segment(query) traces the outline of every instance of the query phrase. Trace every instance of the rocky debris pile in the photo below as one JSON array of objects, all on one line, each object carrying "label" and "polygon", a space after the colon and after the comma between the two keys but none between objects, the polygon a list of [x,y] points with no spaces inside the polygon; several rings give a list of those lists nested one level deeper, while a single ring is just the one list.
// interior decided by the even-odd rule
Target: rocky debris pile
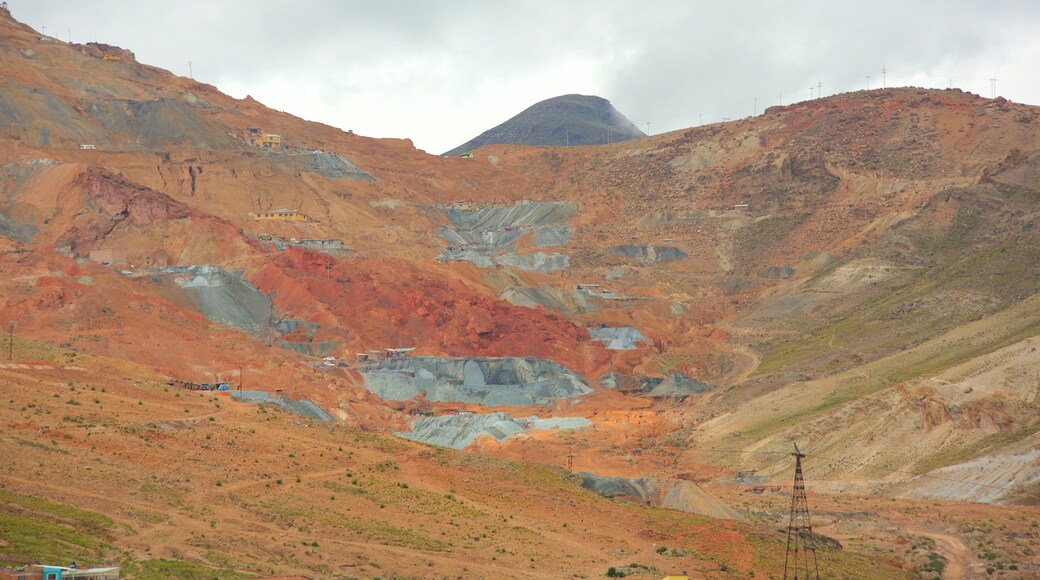
[{"label": "rocky debris pile", "polygon": [[307,399],[293,400],[278,395],[263,391],[238,391],[234,390],[229,392],[232,398],[237,401],[258,404],[270,404],[278,407],[285,411],[307,418],[328,422],[334,422],[334,418],[319,406]]},{"label": "rocky debris pile", "polygon": [[580,473],[583,487],[606,497],[620,497],[636,499],[644,504],[717,518],[743,520],[739,512],[710,494],[695,483],[686,480],[641,478],[628,478],[600,476],[587,472]]},{"label": "rocky debris pile", "polygon": [[710,391],[714,386],[697,379],[681,374],[672,374],[666,377],[635,377],[612,371],[605,374],[599,378],[599,384],[601,388],[614,389],[630,392],[634,392],[653,397],[684,397],[694,394],[700,394]]},{"label": "rocky debris pile", "polygon": [[292,155],[291,159],[300,164],[306,169],[329,179],[347,179],[372,180],[373,177],[348,160],[338,155],[319,150],[313,150]]},{"label": "rocky debris pile", "polygon": [[590,302],[588,293],[576,290],[560,290],[548,287],[539,288],[522,286],[511,286],[499,292],[498,297],[518,306],[533,307],[539,306],[560,311],[569,314],[578,314],[597,310],[596,305]]},{"label": "rocky debris pile", "polygon": [[477,208],[447,206],[440,208],[451,223],[451,227],[442,228],[441,235],[451,244],[439,259],[454,261],[470,261],[484,268],[507,266],[529,271],[551,272],[569,268],[569,256],[557,253],[547,254],[540,252],[534,254],[516,255],[512,253],[518,240],[531,231],[533,244],[539,247],[566,246],[570,240],[571,228],[565,223],[577,210],[577,204],[570,202],[528,202],[509,206],[493,206]]},{"label": "rocky debris pile", "polygon": [[684,251],[676,247],[670,246],[646,245],[622,245],[610,247],[610,251],[614,253],[646,263],[658,263],[678,260],[686,257],[687,255]]},{"label": "rocky debris pile", "polygon": [[571,233],[571,228],[568,226],[545,226],[536,228],[532,241],[535,246],[542,247],[550,247],[561,246],[565,247],[570,243]]},{"label": "rocky debris pile", "polygon": [[398,436],[415,441],[462,450],[481,436],[489,436],[501,443],[507,439],[520,436],[529,431],[552,430],[570,430],[586,427],[592,424],[588,419],[577,417],[562,417],[540,418],[536,417],[514,418],[502,413],[481,414],[467,413],[434,417],[423,417],[413,420],[412,431],[396,433]]},{"label": "rocky debris pile", "polygon": [[461,402],[493,406],[523,406],[548,403],[551,399],[571,398],[592,392],[579,375],[552,361],[533,358],[434,357],[423,356],[419,357],[392,357],[379,362],[362,366],[359,370],[369,391],[386,400],[410,400],[425,392],[425,400],[436,402]]},{"label": "rocky debris pile", "polygon": [[170,281],[183,292],[191,307],[213,322],[245,331],[257,336],[268,334],[273,323],[273,306],[268,298],[242,277],[242,272],[232,273],[218,266],[208,265],[169,267],[147,271],[154,283],[161,284]]},{"label": "rocky debris pile", "polygon": [[587,329],[592,339],[603,342],[607,349],[612,350],[629,350],[637,348],[637,343],[646,340],[647,337],[638,330],[633,327],[602,327],[588,327]]}]

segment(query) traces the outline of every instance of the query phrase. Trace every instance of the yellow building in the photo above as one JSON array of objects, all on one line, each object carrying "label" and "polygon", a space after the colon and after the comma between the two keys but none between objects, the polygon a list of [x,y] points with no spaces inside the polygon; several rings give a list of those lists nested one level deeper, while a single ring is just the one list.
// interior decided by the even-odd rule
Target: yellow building
[{"label": "yellow building", "polygon": [[271,210],[254,214],[255,221],[307,221],[307,216],[298,210],[292,209],[278,209],[276,210]]},{"label": "yellow building", "polygon": [[281,136],[274,134],[267,134],[265,133],[260,135],[260,146],[267,148],[273,148],[277,147],[281,145]]}]

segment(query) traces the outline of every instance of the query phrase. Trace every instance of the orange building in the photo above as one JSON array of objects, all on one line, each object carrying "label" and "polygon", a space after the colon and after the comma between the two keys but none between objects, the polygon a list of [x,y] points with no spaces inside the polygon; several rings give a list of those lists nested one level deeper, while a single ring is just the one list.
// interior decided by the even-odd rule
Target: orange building
[{"label": "orange building", "polygon": [[271,210],[254,214],[254,219],[258,221],[307,221],[307,216],[298,210],[292,209],[278,209],[276,210]]}]

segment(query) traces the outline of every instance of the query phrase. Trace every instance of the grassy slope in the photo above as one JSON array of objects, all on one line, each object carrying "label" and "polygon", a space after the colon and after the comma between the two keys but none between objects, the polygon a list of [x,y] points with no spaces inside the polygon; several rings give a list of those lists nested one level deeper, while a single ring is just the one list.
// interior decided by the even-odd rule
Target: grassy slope
[{"label": "grassy slope", "polygon": [[[335,427],[300,425],[298,418],[205,394],[182,392],[130,376],[93,371],[106,361],[82,356],[79,371],[0,369],[3,392],[0,421],[11,427],[0,440],[0,453],[12,459],[12,470],[0,475],[0,516],[3,562],[78,560],[85,565],[121,563],[129,576],[141,578],[195,578],[302,572],[320,576],[446,573],[468,575],[504,574],[549,577],[573,573],[600,574],[610,567],[650,560],[641,554],[646,533],[691,554],[666,563],[706,573],[725,563],[730,569],[763,572],[773,569],[782,556],[782,535],[772,528],[715,520],[605,499],[581,488],[573,476],[554,469],[431,448],[385,436]],[[864,566],[864,557],[845,551],[827,554],[825,567],[847,577],[897,577],[900,572],[884,565]],[[62,352],[35,345],[38,355],[61,359]],[[625,557],[609,555],[623,549]]]}]

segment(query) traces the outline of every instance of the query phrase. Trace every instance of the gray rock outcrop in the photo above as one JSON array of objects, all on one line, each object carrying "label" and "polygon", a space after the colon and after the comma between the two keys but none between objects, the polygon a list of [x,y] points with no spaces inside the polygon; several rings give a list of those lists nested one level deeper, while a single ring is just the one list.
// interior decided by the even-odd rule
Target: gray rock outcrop
[{"label": "gray rock outcrop", "polygon": [[420,442],[462,450],[481,436],[490,436],[500,443],[529,431],[548,430],[568,430],[590,426],[591,422],[586,418],[554,417],[544,419],[535,417],[514,418],[502,413],[481,414],[466,413],[433,417],[422,417],[414,420],[412,431],[396,433],[400,437]]},{"label": "gray rock outcrop", "polygon": [[492,406],[523,406],[546,403],[553,399],[574,397],[592,392],[579,375],[552,361],[532,358],[484,358],[462,357],[396,357],[363,366],[359,369],[368,390],[384,399],[393,400],[409,400],[424,392],[426,400],[437,402],[462,402]]}]

